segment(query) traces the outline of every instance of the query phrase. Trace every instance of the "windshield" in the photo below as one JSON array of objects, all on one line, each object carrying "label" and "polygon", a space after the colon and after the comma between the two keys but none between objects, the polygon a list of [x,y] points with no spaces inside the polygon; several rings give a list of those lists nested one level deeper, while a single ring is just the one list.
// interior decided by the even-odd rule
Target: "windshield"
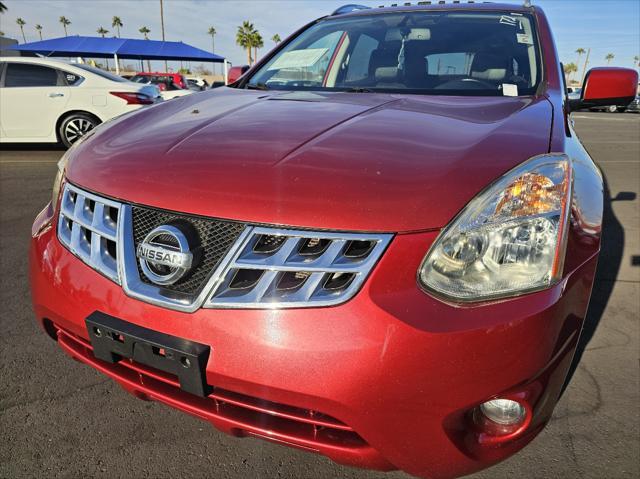
[{"label": "windshield", "polygon": [[249,78],[244,87],[252,88],[294,90],[338,90],[371,91],[456,95],[494,95],[517,96],[534,94],[539,81],[540,73],[533,20],[529,15],[475,12],[436,12],[414,11],[329,19],[323,20],[307,29],[283,48]]},{"label": "windshield", "polygon": [[81,64],[73,64],[73,66],[93,73],[109,80],[120,82],[127,82],[128,80],[119,76],[113,74],[109,72],[85,64]]}]

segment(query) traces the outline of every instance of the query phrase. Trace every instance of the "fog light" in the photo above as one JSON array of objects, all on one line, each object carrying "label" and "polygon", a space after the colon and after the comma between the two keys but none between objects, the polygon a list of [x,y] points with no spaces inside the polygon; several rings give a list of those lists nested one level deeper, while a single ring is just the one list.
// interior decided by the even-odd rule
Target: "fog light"
[{"label": "fog light", "polygon": [[486,418],[498,424],[506,426],[511,426],[519,424],[524,421],[526,413],[525,409],[519,402],[507,399],[494,399],[481,404],[479,409]]}]

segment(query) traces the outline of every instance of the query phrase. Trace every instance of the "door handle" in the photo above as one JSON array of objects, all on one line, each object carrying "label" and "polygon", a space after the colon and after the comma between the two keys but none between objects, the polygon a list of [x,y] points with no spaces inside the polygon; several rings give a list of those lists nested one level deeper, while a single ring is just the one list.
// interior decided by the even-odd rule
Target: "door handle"
[{"label": "door handle", "polygon": [[48,95],[50,98],[61,97],[65,95],[62,93],[51,93]]}]

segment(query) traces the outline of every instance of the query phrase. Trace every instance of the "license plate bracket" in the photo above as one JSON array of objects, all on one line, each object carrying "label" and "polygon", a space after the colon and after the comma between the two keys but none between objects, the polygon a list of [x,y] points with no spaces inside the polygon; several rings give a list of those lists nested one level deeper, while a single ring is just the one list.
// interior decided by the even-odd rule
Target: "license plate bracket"
[{"label": "license plate bracket", "polygon": [[136,362],[159,370],[177,376],[182,390],[205,398],[211,391],[211,387],[207,385],[205,371],[210,352],[209,346],[159,332],[133,324],[101,312],[97,311],[86,318],[85,322],[95,357],[102,360],[113,364],[125,359],[131,359]]}]

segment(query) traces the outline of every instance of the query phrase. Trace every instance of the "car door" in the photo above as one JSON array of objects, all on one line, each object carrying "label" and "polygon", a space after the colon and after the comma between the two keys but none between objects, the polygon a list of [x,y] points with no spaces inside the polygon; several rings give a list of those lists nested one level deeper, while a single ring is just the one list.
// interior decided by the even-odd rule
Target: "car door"
[{"label": "car door", "polygon": [[56,136],[55,126],[58,119],[64,111],[69,98],[69,88],[59,71],[54,68],[37,64],[7,61],[5,65],[2,86],[0,90],[0,116],[6,141],[13,139],[17,141],[29,139],[48,141],[56,141]]}]

